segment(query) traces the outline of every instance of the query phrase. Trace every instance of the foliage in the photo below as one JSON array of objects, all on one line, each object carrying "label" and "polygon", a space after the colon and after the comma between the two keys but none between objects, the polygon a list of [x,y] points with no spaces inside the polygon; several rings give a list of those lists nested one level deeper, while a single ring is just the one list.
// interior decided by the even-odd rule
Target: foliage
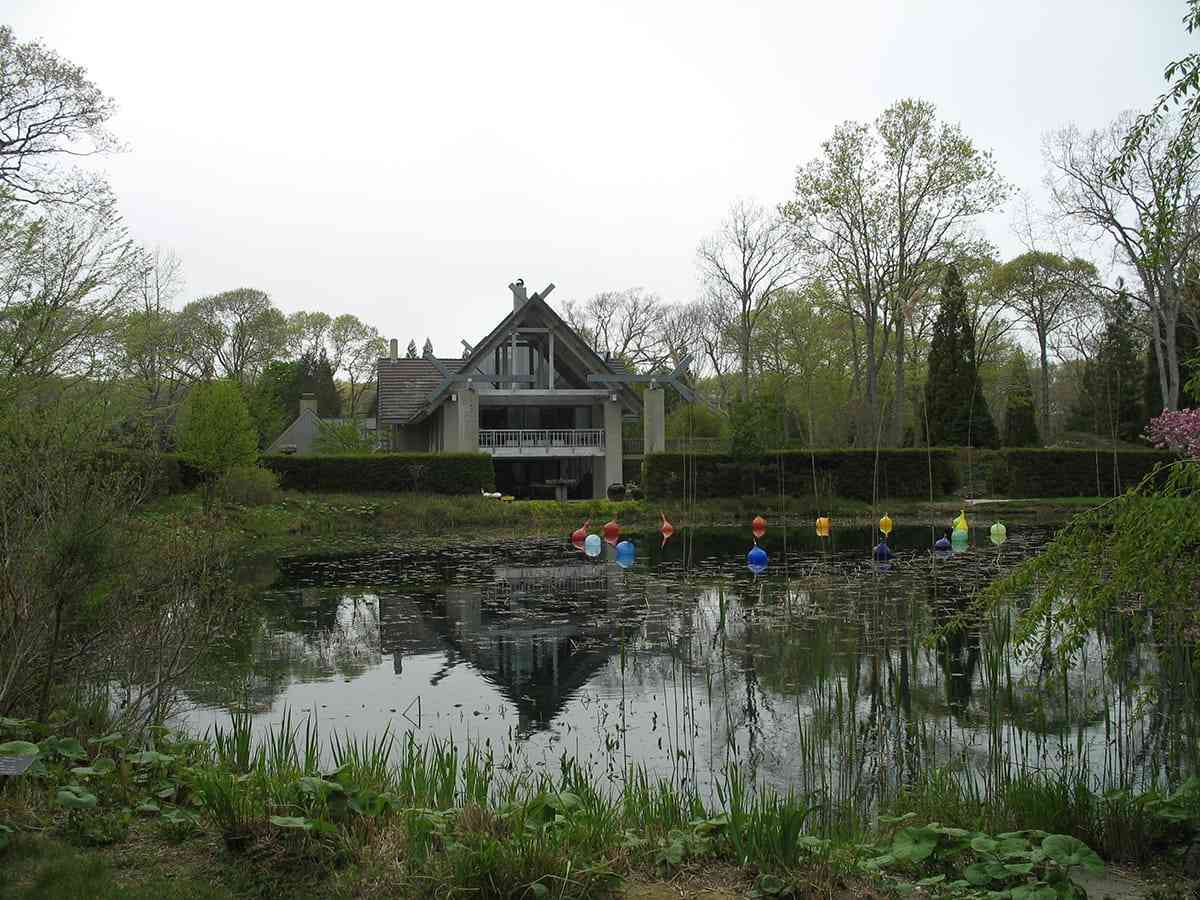
[{"label": "foliage", "polygon": [[719,440],[727,436],[729,423],[726,417],[704,404],[681,404],[666,417],[665,426],[666,439],[672,441],[686,441],[694,439]]},{"label": "foliage", "polygon": [[1011,357],[1007,370],[1008,384],[1004,425],[1003,447],[1038,447],[1041,443],[1038,431],[1034,406],[1032,386],[1030,381],[1028,362],[1023,352],[1018,351]]},{"label": "foliage", "polygon": [[259,466],[236,466],[225,473],[216,485],[216,494],[223,502],[246,506],[263,505],[275,501],[279,488],[279,479],[275,473]]},{"label": "foliage", "polygon": [[746,401],[736,401],[730,406],[729,423],[732,455],[739,460],[763,455],[770,449],[783,447],[782,417],[785,413],[777,398],[760,397]]},{"label": "foliage", "polygon": [[357,418],[337,421],[322,421],[313,446],[317,453],[331,455],[369,454],[376,450],[376,439],[374,434],[366,430],[362,421]]},{"label": "foliage", "polygon": [[996,430],[983,395],[976,364],[974,332],[967,308],[967,297],[956,268],[950,265],[946,270],[938,316],[933,327],[924,397],[926,425],[926,443],[931,446],[973,446],[990,447],[996,445]]},{"label": "foliage", "polygon": [[238,288],[193,301],[185,306],[181,313],[181,326],[185,331],[191,355],[198,375],[204,378],[224,377],[245,383],[251,382],[273,361],[279,358],[286,349],[289,337],[287,321],[264,291],[252,288]]},{"label": "foliage", "polygon": [[1150,421],[1146,430],[1146,436],[1156,447],[1167,448],[1177,453],[1200,460],[1200,407],[1172,412],[1168,410]]},{"label": "foliage", "polygon": [[1131,304],[1126,294],[1122,292],[1106,307],[1103,331],[1097,339],[1093,355],[1085,361],[1081,388],[1068,424],[1068,428],[1135,441],[1141,429],[1142,415],[1141,403],[1142,365],[1139,349],[1141,343],[1135,330]]},{"label": "foliage", "polygon": [[644,479],[647,495],[656,499],[694,494],[701,498],[756,494],[778,495],[782,491],[791,496],[816,493],[870,501],[876,498],[945,496],[956,487],[955,452],[948,450],[881,450],[878,454],[870,450],[786,450],[740,459],[728,454],[698,453],[648,454],[644,464]]},{"label": "foliage", "polygon": [[1079,652],[1091,634],[1103,627],[1117,613],[1149,623],[1163,640],[1175,640],[1195,619],[1195,598],[1200,587],[1200,558],[1194,550],[1200,543],[1200,519],[1195,514],[1195,492],[1200,489],[1200,464],[1179,461],[1104,505],[1077,515],[1043,552],[988,588],[982,599],[990,603],[1031,591],[1034,599],[1022,612],[1014,637],[1018,643],[1067,661]]},{"label": "foliage", "polygon": [[[351,491],[373,493],[420,490],[433,493],[458,494],[477,494],[481,489],[491,490],[496,480],[491,457],[485,454],[422,454],[379,453],[371,455],[329,456],[269,456],[263,458],[262,465],[277,473],[282,488],[309,491]],[[415,474],[414,466],[422,466],[419,478]]]},{"label": "foliage", "polygon": [[258,440],[256,431],[238,385],[227,379],[195,385],[188,394],[181,412],[177,441],[180,457],[211,478],[220,478],[236,466],[253,466],[258,456]]}]

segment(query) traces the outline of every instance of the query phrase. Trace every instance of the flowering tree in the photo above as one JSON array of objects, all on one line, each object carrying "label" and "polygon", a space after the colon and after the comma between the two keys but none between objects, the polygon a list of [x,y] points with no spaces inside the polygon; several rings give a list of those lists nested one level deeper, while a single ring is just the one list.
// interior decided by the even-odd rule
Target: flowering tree
[{"label": "flowering tree", "polygon": [[1149,421],[1146,431],[1146,437],[1157,447],[1168,448],[1187,456],[1200,460],[1200,407],[1175,411],[1165,411],[1159,416]]}]

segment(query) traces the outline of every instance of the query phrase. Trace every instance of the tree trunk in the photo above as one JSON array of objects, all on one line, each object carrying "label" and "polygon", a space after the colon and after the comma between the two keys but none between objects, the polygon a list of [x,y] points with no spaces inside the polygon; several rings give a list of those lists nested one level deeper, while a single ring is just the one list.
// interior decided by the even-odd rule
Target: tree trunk
[{"label": "tree trunk", "polygon": [[1047,336],[1044,329],[1038,328],[1037,333],[1040,355],[1041,395],[1041,435],[1043,444],[1050,444],[1050,396],[1047,345]]},{"label": "tree trunk", "polygon": [[896,313],[895,336],[896,340],[895,357],[894,398],[889,442],[892,447],[900,447],[903,443],[906,412],[905,381],[905,331],[904,310],[898,306]]}]

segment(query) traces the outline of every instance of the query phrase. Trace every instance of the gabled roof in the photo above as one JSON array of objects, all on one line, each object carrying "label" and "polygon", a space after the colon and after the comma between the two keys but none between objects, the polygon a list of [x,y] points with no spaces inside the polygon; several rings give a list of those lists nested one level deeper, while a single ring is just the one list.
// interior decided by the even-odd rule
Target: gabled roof
[{"label": "gabled roof", "polygon": [[[600,374],[608,372],[620,375],[628,371],[615,359],[607,362],[592,349],[549,305],[540,295],[534,293],[520,306],[510,311],[489,334],[475,345],[466,358],[454,360],[455,366],[447,366],[451,372],[465,372],[475,367],[490,356],[499,344],[507,340],[514,329],[519,330],[521,323],[535,313],[566,342],[569,348],[590,370],[587,374]],[[429,413],[451,389],[451,385],[439,380],[440,387],[429,396],[425,404],[411,418],[418,419]],[[642,408],[641,398],[626,384],[615,384],[612,389],[620,394],[627,408],[639,413]]]},{"label": "gabled roof", "polygon": [[444,378],[432,362],[424,359],[416,359],[381,357],[378,362],[378,420],[404,423],[423,408]]}]

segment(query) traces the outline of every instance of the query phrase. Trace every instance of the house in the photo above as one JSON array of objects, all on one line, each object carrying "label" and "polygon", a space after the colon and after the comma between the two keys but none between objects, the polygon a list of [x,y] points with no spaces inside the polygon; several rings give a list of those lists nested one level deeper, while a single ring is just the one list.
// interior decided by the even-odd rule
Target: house
[{"label": "house", "polygon": [[[266,449],[267,454],[287,453],[301,455],[316,453],[315,445],[323,426],[335,426],[344,424],[352,420],[337,418],[322,418],[317,413],[317,404],[315,394],[308,393],[301,395],[299,415]],[[376,432],[376,418],[364,418],[356,420],[365,438],[371,436]]]},{"label": "house", "polygon": [[643,419],[647,453],[664,447],[664,405],[662,388],[652,384],[642,398],[631,388],[629,373],[616,361],[599,356],[545,301],[553,286],[528,296],[521,280],[510,285],[512,310],[483,338],[473,345],[463,341],[466,351],[462,359],[400,359],[398,340],[390,340],[390,354],[378,360],[378,430],[381,446],[397,451],[446,452],[484,452],[493,456],[498,490],[518,496],[563,495],[580,498],[604,496],[609,485],[624,482],[622,426],[626,419]]}]

